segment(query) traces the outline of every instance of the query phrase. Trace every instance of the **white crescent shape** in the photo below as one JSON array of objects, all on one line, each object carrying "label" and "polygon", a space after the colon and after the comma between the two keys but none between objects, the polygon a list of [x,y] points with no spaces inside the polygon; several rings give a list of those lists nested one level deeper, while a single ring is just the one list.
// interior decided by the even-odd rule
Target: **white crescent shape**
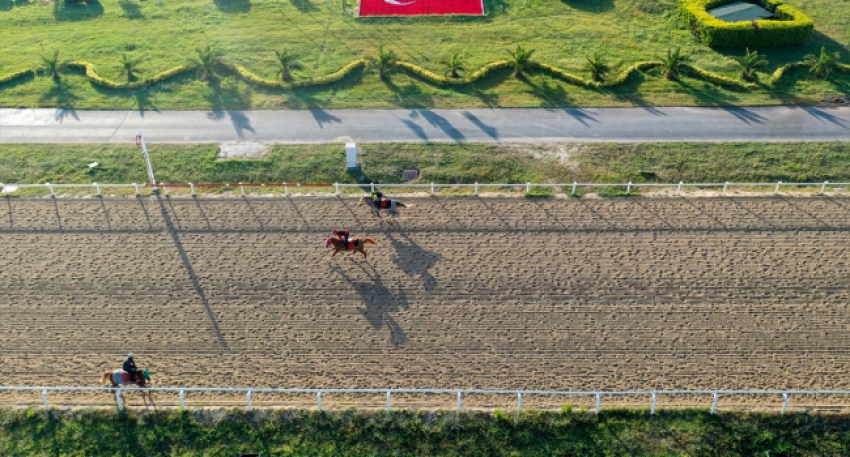
[{"label": "white crescent shape", "polygon": [[416,0],[405,2],[400,2],[396,0],[384,0],[386,3],[397,6],[405,6],[410,4],[415,3]]}]

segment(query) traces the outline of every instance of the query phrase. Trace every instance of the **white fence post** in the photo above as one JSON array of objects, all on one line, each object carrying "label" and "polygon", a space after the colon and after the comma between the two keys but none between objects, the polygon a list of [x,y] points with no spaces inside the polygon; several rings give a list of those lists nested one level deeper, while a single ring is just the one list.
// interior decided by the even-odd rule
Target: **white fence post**
[{"label": "white fence post", "polygon": [[96,189],[97,193],[98,196],[102,196],[101,192],[100,187],[97,183],[93,183],[93,185]]},{"label": "white fence post", "polygon": [[433,182],[431,184],[431,196],[434,196],[435,194],[435,186]]},{"label": "white fence post", "polygon": [[135,187],[136,195],[139,196],[140,196],[140,193],[138,184],[134,183],[133,182],[134,189]]},{"label": "white fence post", "polygon": [[527,195],[530,194],[530,190],[531,186],[530,182],[527,182],[526,185],[526,190],[525,194]]},{"label": "white fence post", "polygon": [[371,193],[375,194],[375,185],[374,183],[370,183]]},{"label": "white fence post", "polygon": [[386,400],[386,404],[387,412],[390,412],[391,410],[391,391],[387,391]]},{"label": "white fence post", "polygon": [[179,393],[179,398],[180,406],[182,410],[186,410],[185,401],[185,394],[184,390],[181,389]]},{"label": "white fence post", "polygon": [[680,183],[678,185],[676,193],[676,196],[680,196],[681,192],[682,185],[684,184],[681,180]]},{"label": "white fence post", "polygon": [[243,183],[239,182],[240,192],[241,190],[241,196],[245,196]]},{"label": "white fence post", "polygon": [[251,411],[253,410],[252,405],[252,390],[249,389],[246,396],[247,402],[247,406],[249,411]]},{"label": "white fence post", "polygon": [[146,163],[146,165],[150,181],[153,187],[153,191],[157,190],[156,184],[156,180],[154,175],[154,171],[151,163],[149,153],[147,149],[143,134],[144,133],[140,131],[137,136],[137,144],[141,146]]},{"label": "white fence post", "polygon": [[571,195],[575,195],[576,193],[577,182],[574,181],[572,188]]},{"label": "white fence post", "polygon": [[124,389],[119,388],[115,394],[116,402],[120,411],[124,411],[124,407],[123,402],[121,397],[122,391]]},{"label": "white fence post", "polygon": [[783,182],[779,181],[776,186],[774,191],[774,195],[778,194],[780,186],[782,183]]},{"label": "white fence post", "polygon": [[42,392],[42,399],[46,409],[50,409],[50,407],[49,403],[47,399],[48,390],[46,389],[45,388]]},{"label": "white fence post", "polygon": [[824,194],[825,188],[828,183],[828,181],[824,181],[824,182],[821,187],[820,192],[820,194]]},{"label": "white fence post", "polygon": [[340,194],[339,183],[334,183],[335,188],[335,192],[336,196],[340,196]]},{"label": "white fence post", "polygon": [[162,186],[164,193],[165,196],[168,196],[168,187],[163,185],[165,183],[160,183],[160,186]]},{"label": "white fence post", "polygon": [[596,393],[596,404],[595,411],[597,415],[600,411],[601,407],[601,397],[600,393]]},{"label": "white fence post", "polygon": [[522,392],[517,392],[517,411],[520,412],[521,412],[522,408],[522,399],[523,395]]},{"label": "white fence post", "polygon": [[630,180],[627,185],[627,195],[629,195],[631,190],[632,184],[632,183]]},{"label": "white fence post", "polygon": [[320,389],[317,393],[317,402],[319,411],[321,411],[323,410],[322,403],[322,393]]},{"label": "white fence post", "polygon": [[714,415],[719,402],[719,398],[718,393],[714,392],[713,395],[713,402],[710,413]]},{"label": "white fence post", "polygon": [[190,185],[191,193],[191,194],[193,197],[196,196],[195,190],[194,188],[194,184],[192,183],[187,183]]},{"label": "white fence post", "polygon": [[477,196],[478,196],[478,185],[477,181],[474,185],[474,195]]},{"label": "white fence post", "polygon": [[787,407],[789,403],[789,397],[788,393],[782,393],[784,400],[781,412],[782,415],[784,415],[786,411]]},{"label": "white fence post", "polygon": [[51,183],[47,183],[48,188],[49,187],[52,197],[56,198],[56,195],[54,191],[54,189]]},{"label": "white fence post", "polygon": [[650,412],[653,416],[655,413],[657,401],[657,396],[656,392],[652,392],[651,394],[652,398],[651,410]]},{"label": "white fence post", "polygon": [[726,194],[727,188],[729,183],[727,180],[724,184],[722,194],[722,196],[725,196]]},{"label": "white fence post", "polygon": [[457,413],[460,413],[462,408],[462,391],[457,391]]},{"label": "white fence post", "polygon": [[289,196],[287,183],[282,183],[284,184],[285,196]]}]

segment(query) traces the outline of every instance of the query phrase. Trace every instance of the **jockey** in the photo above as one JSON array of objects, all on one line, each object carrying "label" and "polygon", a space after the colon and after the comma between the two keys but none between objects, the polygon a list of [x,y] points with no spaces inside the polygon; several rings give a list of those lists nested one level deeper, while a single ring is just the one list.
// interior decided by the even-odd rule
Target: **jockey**
[{"label": "jockey", "polygon": [[135,381],[137,376],[138,370],[134,360],[134,354],[130,353],[123,363],[122,367],[123,371],[127,372],[130,376],[130,381]]},{"label": "jockey", "polygon": [[338,237],[339,240],[341,240],[344,249],[348,250],[350,232],[347,230],[333,230],[332,234]]},{"label": "jockey", "polygon": [[376,191],[372,193],[372,197],[376,208],[381,208],[384,196],[382,192],[378,191]]}]

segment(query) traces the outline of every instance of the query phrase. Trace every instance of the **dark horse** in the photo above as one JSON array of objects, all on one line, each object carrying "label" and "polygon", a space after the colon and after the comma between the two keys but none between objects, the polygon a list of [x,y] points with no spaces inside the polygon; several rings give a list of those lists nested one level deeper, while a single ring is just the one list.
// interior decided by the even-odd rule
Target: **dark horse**
[{"label": "dark horse", "polygon": [[366,238],[362,240],[358,239],[349,240],[349,246],[345,246],[341,239],[328,238],[326,242],[326,246],[334,246],[334,251],[331,257],[344,250],[350,250],[352,253],[359,252],[363,254],[365,259],[367,255],[365,251],[365,245],[370,244],[375,245],[379,244],[370,238]]},{"label": "dark horse", "polygon": [[400,215],[399,208],[407,208],[410,206],[395,200],[382,200],[379,204],[372,197],[363,197],[359,200],[361,205],[367,205],[371,210],[373,215],[380,217],[382,211],[386,212],[390,217],[394,218]]},{"label": "dark horse", "polygon": [[125,385],[134,384],[140,387],[146,387],[146,380],[150,380],[150,376],[147,369],[138,372],[135,381],[131,381],[130,378],[129,373],[119,369],[112,372],[105,372],[102,374],[101,383],[104,385],[111,383],[111,387],[119,387],[119,385]]}]

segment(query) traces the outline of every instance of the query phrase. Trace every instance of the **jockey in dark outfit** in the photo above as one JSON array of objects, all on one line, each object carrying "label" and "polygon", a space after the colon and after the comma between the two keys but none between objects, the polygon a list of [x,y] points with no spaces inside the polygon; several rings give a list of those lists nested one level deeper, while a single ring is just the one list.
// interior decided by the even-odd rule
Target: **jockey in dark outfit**
[{"label": "jockey in dark outfit", "polygon": [[123,371],[127,372],[130,376],[130,381],[135,381],[137,377],[138,369],[135,363],[134,358],[134,354],[130,353],[123,363],[122,367]]},{"label": "jockey in dark outfit", "polygon": [[339,240],[341,240],[344,249],[349,249],[349,240],[350,232],[347,230],[333,230],[332,234],[338,237]]},{"label": "jockey in dark outfit", "polygon": [[383,193],[378,191],[376,191],[372,193],[372,197],[374,200],[376,209],[377,208],[383,208],[384,206],[383,202],[385,202]]}]

